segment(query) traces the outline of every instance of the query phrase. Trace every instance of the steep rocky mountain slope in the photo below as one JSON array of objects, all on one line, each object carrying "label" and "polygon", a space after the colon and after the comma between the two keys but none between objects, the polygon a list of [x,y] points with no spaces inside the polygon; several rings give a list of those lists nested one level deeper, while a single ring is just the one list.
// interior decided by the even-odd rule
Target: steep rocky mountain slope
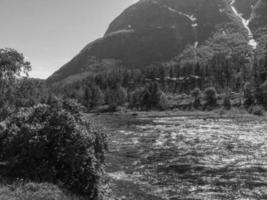
[{"label": "steep rocky mountain slope", "polygon": [[[165,62],[178,55],[189,45],[196,47],[204,42],[216,32],[223,25],[227,27],[230,23],[236,32],[240,32],[250,40],[254,39],[254,34],[258,29],[266,24],[266,0],[173,0],[141,0],[128,8],[111,23],[103,37],[89,44],[77,55],[72,60],[57,71],[48,79],[48,83],[54,83],[66,80],[79,79],[80,75],[97,71],[97,66],[101,66],[100,70],[120,65],[135,68],[142,68],[156,62]],[[109,62],[106,62],[107,58]]]}]

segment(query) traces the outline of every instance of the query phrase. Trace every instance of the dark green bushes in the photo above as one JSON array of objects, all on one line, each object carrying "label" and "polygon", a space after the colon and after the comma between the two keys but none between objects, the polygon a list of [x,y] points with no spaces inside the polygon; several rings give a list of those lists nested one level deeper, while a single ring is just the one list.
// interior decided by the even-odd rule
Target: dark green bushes
[{"label": "dark green bushes", "polygon": [[46,183],[35,183],[29,182],[31,183],[13,183],[12,185],[4,186],[0,186],[0,199],[3,200],[85,200],[85,198],[83,198],[70,194],[67,192],[62,190],[57,186],[52,184]]},{"label": "dark green bushes", "polygon": [[130,106],[131,108],[135,108],[143,110],[159,109],[162,110],[167,108],[168,106],[168,101],[167,97],[164,92],[160,89],[158,84],[153,82],[150,83],[145,86],[146,87],[136,89],[131,95]]},{"label": "dark green bushes", "polygon": [[226,110],[230,110],[232,106],[231,103],[230,96],[228,95],[226,95],[223,100],[223,106]]},{"label": "dark green bushes", "polygon": [[97,85],[93,84],[91,86],[86,88],[85,90],[84,99],[84,105],[89,109],[91,109],[101,105],[104,104],[104,95],[102,91]]},{"label": "dark green bushes", "polygon": [[194,100],[193,101],[193,107],[196,109],[198,109],[201,105],[200,101],[201,97],[201,90],[199,88],[195,88],[191,93],[191,97],[192,96]]},{"label": "dark green bushes", "polygon": [[126,103],[127,99],[127,93],[125,89],[123,87],[119,86],[115,86],[114,88],[109,88],[107,89],[105,99],[106,97],[106,103],[110,106],[111,110],[113,110],[115,111],[118,106],[122,106]]},{"label": "dark green bushes", "polygon": [[248,112],[251,114],[259,116],[263,116],[264,114],[264,108],[260,106],[256,105],[254,106],[250,106],[252,107],[248,108]]},{"label": "dark green bushes", "polygon": [[91,199],[96,199],[98,194],[98,184],[104,158],[104,151],[106,146],[105,137],[103,133],[97,127],[93,122],[87,120],[78,112],[74,102],[55,102],[51,105],[39,105],[26,109],[22,109],[6,121],[7,128],[4,133],[8,136],[2,142],[1,160],[7,163],[1,175],[10,178],[22,178],[40,182],[46,182],[59,183],[68,189],[76,193],[85,194]]},{"label": "dark green bushes", "polygon": [[206,107],[212,108],[215,107],[217,104],[217,93],[215,88],[213,87],[208,87],[210,88],[206,88],[204,91],[204,98],[206,102],[205,108]]},{"label": "dark green bushes", "polygon": [[267,81],[265,81],[260,87],[261,91],[262,104],[266,110],[267,108]]},{"label": "dark green bushes", "polygon": [[253,91],[253,87],[251,83],[247,82],[246,84],[245,82],[244,89],[244,105],[246,109],[247,107],[247,109],[254,104],[255,100]]}]

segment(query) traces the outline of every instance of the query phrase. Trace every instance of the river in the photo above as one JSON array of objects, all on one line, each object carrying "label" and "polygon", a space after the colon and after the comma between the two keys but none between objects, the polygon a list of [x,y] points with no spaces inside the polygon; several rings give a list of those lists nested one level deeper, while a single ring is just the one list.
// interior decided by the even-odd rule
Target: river
[{"label": "river", "polygon": [[133,116],[107,115],[100,118],[107,128],[110,140],[109,149],[106,160],[106,170],[109,181],[109,185],[111,192],[109,199],[146,200],[223,200],[227,199],[246,200],[267,199],[267,125],[266,121],[257,119],[223,118],[198,117],[190,116],[155,117]]}]

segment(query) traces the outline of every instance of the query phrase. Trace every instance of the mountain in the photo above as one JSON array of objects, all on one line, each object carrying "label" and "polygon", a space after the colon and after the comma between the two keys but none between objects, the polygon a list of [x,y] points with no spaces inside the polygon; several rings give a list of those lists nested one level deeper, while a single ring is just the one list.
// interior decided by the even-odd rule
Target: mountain
[{"label": "mountain", "polygon": [[130,68],[142,68],[157,62],[165,62],[180,54],[189,45],[197,47],[205,42],[215,33],[222,30],[222,27],[229,26],[237,32],[242,33],[253,46],[256,47],[256,41],[254,33],[266,25],[266,0],[186,0],[142,0],[129,7],[111,23],[103,37],[89,44],[77,55],[69,62],[48,78],[47,82],[51,84],[72,80],[82,79],[85,75],[120,65]]}]

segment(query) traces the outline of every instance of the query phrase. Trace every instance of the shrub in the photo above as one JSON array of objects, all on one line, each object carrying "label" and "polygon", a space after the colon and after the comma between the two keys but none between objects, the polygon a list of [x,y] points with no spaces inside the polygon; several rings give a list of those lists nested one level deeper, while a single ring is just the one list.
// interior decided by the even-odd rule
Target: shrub
[{"label": "shrub", "polygon": [[201,90],[199,88],[195,88],[191,93],[191,96],[194,98],[193,103],[193,107],[196,109],[200,107],[201,103],[200,102],[201,94]]},{"label": "shrub", "polygon": [[16,102],[17,98],[14,94],[17,82],[23,77],[24,74],[26,77],[31,68],[31,66],[29,62],[25,61],[24,55],[20,53],[13,49],[7,48],[4,49],[0,49],[0,121],[4,120],[8,115],[14,111],[14,106]]},{"label": "shrub", "polygon": [[206,104],[208,104],[205,106],[213,107],[217,105],[217,93],[215,88],[213,87],[208,87],[210,88],[206,88],[204,92],[204,99],[206,100]]},{"label": "shrub", "polygon": [[247,82],[246,84],[245,82],[244,89],[244,106],[247,108],[251,107],[250,106],[254,104],[253,88],[252,87],[251,83]]},{"label": "shrub", "polygon": [[114,108],[115,111],[117,106],[122,106],[126,103],[127,99],[127,94],[126,90],[122,87],[121,86],[117,86],[114,88],[109,88],[106,92],[106,101],[109,106]]},{"label": "shrub", "polygon": [[93,84],[91,84],[93,85],[85,89],[84,99],[84,103],[87,108],[91,109],[104,104],[104,95],[102,91],[97,85]]},{"label": "shrub", "polygon": [[256,87],[255,92],[255,98],[256,102],[254,102],[258,105],[264,105],[263,93],[263,89],[260,85],[260,87]]},{"label": "shrub", "polygon": [[0,199],[3,200],[82,200],[83,198],[72,195],[67,193],[68,192],[63,191],[58,187],[55,185],[47,183],[34,183],[30,182],[25,184],[21,183],[15,183],[11,185],[7,186],[0,186]]},{"label": "shrub", "polygon": [[230,110],[232,106],[231,104],[230,97],[231,96],[226,95],[223,100],[223,105],[226,110]]},{"label": "shrub", "polygon": [[143,110],[158,109],[166,109],[168,106],[168,100],[166,94],[160,89],[158,84],[153,82],[148,84],[143,88],[139,88],[134,91],[131,95],[130,105],[131,107],[140,108]]},{"label": "shrub", "polygon": [[162,92],[159,99],[158,108],[162,110],[166,110],[168,108],[169,104],[168,99],[165,93]]},{"label": "shrub", "polygon": [[257,105],[255,106],[251,106],[248,110],[249,113],[255,115],[259,116],[263,116],[264,112],[262,111],[264,111],[263,107]]},{"label": "shrub", "polygon": [[262,93],[261,98],[262,96],[262,103],[266,110],[267,108],[267,81],[265,81],[260,87]]},{"label": "shrub", "polygon": [[13,116],[9,118],[6,124],[7,128],[6,131],[7,136],[2,142],[1,159],[8,163],[1,175],[10,178],[15,178],[19,177],[29,179],[35,181],[42,181],[56,183],[61,183],[68,189],[76,193],[89,195],[89,199],[95,199],[98,194],[98,184],[104,160],[104,150],[106,146],[105,137],[103,133],[96,127],[92,121],[87,120],[77,111],[73,105],[67,102],[50,105],[38,105],[31,108],[23,109]]},{"label": "shrub", "polygon": [[130,94],[130,105],[128,105],[132,108],[136,108],[139,109],[141,106],[141,101],[142,95],[144,88],[138,88]]}]

